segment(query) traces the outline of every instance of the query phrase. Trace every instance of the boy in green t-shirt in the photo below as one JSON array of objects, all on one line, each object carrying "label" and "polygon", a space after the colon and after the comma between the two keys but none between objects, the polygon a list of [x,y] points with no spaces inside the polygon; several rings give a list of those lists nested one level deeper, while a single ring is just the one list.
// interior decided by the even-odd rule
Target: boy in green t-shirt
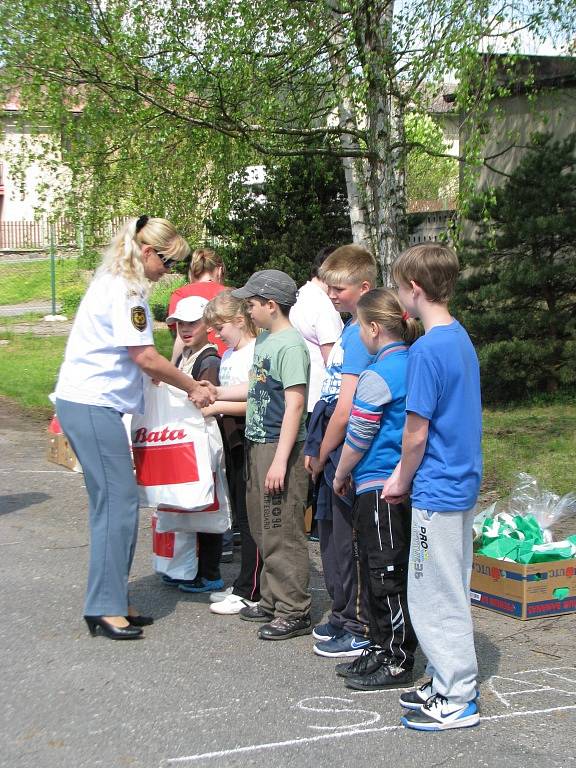
[{"label": "boy in green t-shirt", "polygon": [[263,331],[256,340],[253,364],[248,384],[217,388],[217,400],[247,400],[246,424],[247,452],[247,502],[250,530],[263,558],[260,586],[261,600],[257,605],[241,608],[240,619],[264,623],[257,633],[262,640],[280,640],[310,633],[309,557],[304,515],[308,486],[302,452],[305,436],[306,400],[310,363],[308,350],[300,334],[292,326],[288,318],[289,309],[296,301],[296,283],[286,274],[277,270],[263,270],[253,274],[244,287],[231,292],[233,296],[247,300],[252,319]]}]

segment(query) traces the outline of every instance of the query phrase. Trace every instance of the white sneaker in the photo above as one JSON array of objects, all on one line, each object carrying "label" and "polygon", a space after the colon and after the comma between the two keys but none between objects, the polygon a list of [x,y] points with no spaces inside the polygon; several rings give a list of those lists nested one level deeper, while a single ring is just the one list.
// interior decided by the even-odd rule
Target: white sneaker
[{"label": "white sneaker", "polygon": [[453,705],[443,696],[435,694],[426,701],[420,710],[413,710],[406,713],[401,719],[401,723],[407,728],[424,731],[436,731],[476,726],[480,720],[477,704],[475,700],[471,701],[464,705]]},{"label": "white sneaker", "polygon": [[220,601],[212,603],[210,606],[210,611],[216,614],[223,615],[229,615],[238,614],[243,607],[254,607],[257,603],[233,594],[230,594],[224,599]]},{"label": "white sneaker", "polygon": [[214,603],[222,601],[232,594],[233,590],[233,585],[223,590],[212,592],[209,597],[210,603]]}]

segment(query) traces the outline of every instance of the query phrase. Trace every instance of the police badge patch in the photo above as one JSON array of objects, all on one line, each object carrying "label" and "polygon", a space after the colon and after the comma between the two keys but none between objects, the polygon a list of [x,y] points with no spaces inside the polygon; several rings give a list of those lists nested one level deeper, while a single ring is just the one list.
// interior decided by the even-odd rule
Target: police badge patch
[{"label": "police badge patch", "polygon": [[144,307],[142,306],[136,306],[131,309],[131,320],[134,327],[139,331],[144,331],[147,326],[147,319]]}]

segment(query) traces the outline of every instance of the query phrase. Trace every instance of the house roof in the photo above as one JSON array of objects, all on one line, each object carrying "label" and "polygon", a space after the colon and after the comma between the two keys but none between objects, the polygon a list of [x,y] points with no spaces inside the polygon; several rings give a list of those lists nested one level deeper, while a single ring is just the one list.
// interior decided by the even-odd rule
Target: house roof
[{"label": "house roof", "polygon": [[[548,56],[525,54],[520,55],[492,53],[484,53],[479,56],[485,71],[490,63],[495,65],[495,85],[506,85],[513,94],[525,93],[544,88],[555,88],[576,85],[576,56]],[[449,102],[454,102],[456,98],[456,85],[451,85],[443,95],[444,99]]]}]

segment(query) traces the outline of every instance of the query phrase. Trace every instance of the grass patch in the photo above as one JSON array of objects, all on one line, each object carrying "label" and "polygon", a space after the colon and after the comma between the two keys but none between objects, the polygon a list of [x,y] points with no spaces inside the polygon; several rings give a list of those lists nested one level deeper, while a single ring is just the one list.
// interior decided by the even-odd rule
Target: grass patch
[{"label": "grass patch", "polygon": [[[9,343],[0,347],[0,393],[15,401],[24,407],[39,414],[49,415],[52,410],[48,397],[55,387],[59,369],[63,359],[67,338],[62,336],[46,337],[34,336],[30,334],[16,334],[0,330],[0,337]],[[168,358],[171,357],[173,342],[168,329],[155,330],[155,338],[158,350]]]},{"label": "grass patch", "polygon": [[[26,262],[7,262],[0,265],[0,305],[19,304],[37,300],[49,301],[51,297],[51,277],[49,260],[41,260]],[[86,284],[82,272],[79,268],[77,259],[55,259],[56,293],[57,299],[64,288],[77,287],[85,290]]]},{"label": "grass patch", "polygon": [[48,399],[48,394],[54,390],[58,371],[63,357],[66,341],[66,337],[36,337],[28,334],[22,335],[2,333],[2,337],[8,340],[8,344],[0,347],[0,393],[14,400],[26,408],[38,413],[49,413],[53,410]]},{"label": "grass patch", "polygon": [[171,359],[174,341],[169,331],[166,327],[165,329],[154,329],[154,338],[156,347],[161,354],[168,359]]},{"label": "grass patch", "polygon": [[538,480],[540,487],[562,495],[575,490],[573,464],[576,451],[576,403],[565,400],[557,403],[527,406],[504,410],[486,409],[484,413],[484,439],[483,444],[485,469],[483,487],[484,492],[496,493],[495,498],[508,496],[512,486],[515,473],[522,471],[532,475]]}]

